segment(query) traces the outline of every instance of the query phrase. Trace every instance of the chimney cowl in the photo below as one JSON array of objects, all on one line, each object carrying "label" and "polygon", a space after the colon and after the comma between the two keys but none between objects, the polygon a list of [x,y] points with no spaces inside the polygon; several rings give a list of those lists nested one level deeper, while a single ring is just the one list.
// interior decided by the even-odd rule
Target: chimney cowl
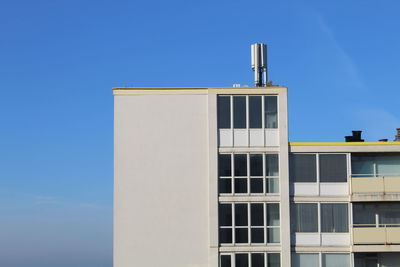
[{"label": "chimney cowl", "polygon": [[361,139],[361,137],[362,131],[358,130],[353,130],[352,132],[352,136],[345,136],[345,142],[364,142],[364,139]]},{"label": "chimney cowl", "polygon": [[396,141],[400,142],[400,128],[395,129],[397,130],[397,133],[395,137],[394,141]]}]

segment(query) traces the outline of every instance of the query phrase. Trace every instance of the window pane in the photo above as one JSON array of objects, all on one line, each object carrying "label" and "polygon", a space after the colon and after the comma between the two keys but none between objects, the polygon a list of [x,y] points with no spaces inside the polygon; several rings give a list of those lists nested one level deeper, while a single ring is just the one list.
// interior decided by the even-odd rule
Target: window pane
[{"label": "window pane", "polygon": [[295,203],[297,204],[292,204],[291,215],[292,224],[292,228],[297,232],[318,232],[318,207],[316,203]]},{"label": "window pane", "polygon": [[267,225],[270,226],[280,226],[280,219],[279,204],[277,203],[270,203],[272,204],[267,204]]},{"label": "window pane", "polygon": [[249,124],[250,128],[262,128],[262,111],[261,96],[249,96]]},{"label": "window pane", "polygon": [[232,191],[231,178],[226,179],[224,178],[219,178],[219,193],[231,193]]},{"label": "window pane", "polygon": [[246,228],[236,228],[235,231],[235,242],[238,243],[248,243],[248,229]]},{"label": "window pane", "polygon": [[263,154],[250,154],[250,175],[253,176],[263,176],[263,167],[262,162],[263,164],[262,155]]},{"label": "window pane", "polygon": [[268,228],[267,231],[267,242],[270,243],[279,243],[280,241],[280,229],[278,228]]},{"label": "window pane", "polygon": [[234,157],[234,175],[237,176],[247,176],[247,155],[245,154],[235,154]]},{"label": "window pane", "polygon": [[316,182],[316,155],[314,154],[291,154],[289,159],[290,175],[290,180],[294,182]]},{"label": "window pane", "polygon": [[230,110],[230,96],[218,96],[217,101],[218,124],[218,127],[221,128],[231,128],[230,123],[231,125]]},{"label": "window pane", "polygon": [[231,255],[221,255],[221,267],[231,267]]},{"label": "window pane", "polygon": [[279,193],[279,179],[277,178],[266,178],[267,192],[268,193]]},{"label": "window pane", "polygon": [[379,209],[375,204],[365,203],[353,203],[353,223],[356,224],[376,224],[376,213],[377,213]]},{"label": "window pane", "polygon": [[320,182],[347,182],[347,168],[346,155],[342,154],[320,154],[319,157]]},{"label": "window pane", "polygon": [[264,260],[264,253],[252,253],[251,256],[251,267],[265,267]]},{"label": "window pane", "polygon": [[246,128],[246,97],[244,96],[233,96],[234,118],[234,128]]},{"label": "window pane", "polygon": [[319,255],[314,253],[293,253],[292,256],[292,267],[319,267]]},{"label": "window pane", "polygon": [[251,242],[254,243],[264,243],[264,229],[262,228],[252,228],[251,231]]},{"label": "window pane", "polygon": [[381,153],[381,155],[377,157],[376,164],[376,170],[378,175],[384,176],[399,175],[400,173],[400,155],[396,154],[388,154],[382,155]]},{"label": "window pane", "polygon": [[251,178],[250,181],[250,192],[253,193],[263,193],[263,179],[261,178]]},{"label": "window pane", "polygon": [[281,267],[280,262],[280,254],[278,253],[269,253],[267,256],[267,266],[270,267]]},{"label": "window pane", "polygon": [[348,232],[348,204],[331,204],[321,203],[321,232]]},{"label": "window pane", "polygon": [[251,226],[263,226],[264,224],[264,209],[263,204],[258,203],[256,204],[251,204]]},{"label": "window pane", "polygon": [[277,108],[277,96],[265,96],[265,128],[278,128]]},{"label": "window pane", "polygon": [[222,226],[232,226],[232,207],[231,209],[232,204],[220,204],[219,207],[219,225]]},{"label": "window pane", "polygon": [[278,176],[279,174],[279,167],[278,154],[266,154],[266,176]]},{"label": "window pane", "polygon": [[325,267],[350,267],[350,258],[349,254],[343,254],[322,254],[322,265]]},{"label": "window pane", "polygon": [[352,170],[352,174],[359,174],[357,175],[366,174],[373,175],[374,173],[374,160],[373,156],[368,156],[368,154],[356,154],[352,153],[351,158]]},{"label": "window pane", "polygon": [[232,243],[232,229],[230,228],[220,228],[219,233],[219,235],[220,243]]},{"label": "window pane", "polygon": [[235,267],[249,267],[248,258],[248,254],[236,254],[235,257]]},{"label": "window pane", "polygon": [[248,226],[248,205],[246,204],[235,204],[235,225],[238,226]]},{"label": "window pane", "polygon": [[235,182],[234,187],[235,193],[247,193],[247,178],[235,178],[234,181]]},{"label": "window pane", "polygon": [[229,154],[219,154],[218,157],[218,168],[219,176],[231,176],[231,155]]}]

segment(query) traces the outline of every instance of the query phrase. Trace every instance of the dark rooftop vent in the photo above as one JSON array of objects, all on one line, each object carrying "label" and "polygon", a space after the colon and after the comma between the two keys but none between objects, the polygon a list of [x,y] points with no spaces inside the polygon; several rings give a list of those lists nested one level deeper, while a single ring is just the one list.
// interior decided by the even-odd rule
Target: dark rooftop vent
[{"label": "dark rooftop vent", "polygon": [[348,142],[365,142],[363,141],[365,140],[361,139],[361,135],[362,131],[352,131],[352,136],[345,136],[345,141]]},{"label": "dark rooftop vent", "polygon": [[388,142],[388,139],[380,139],[377,141],[382,142]]}]

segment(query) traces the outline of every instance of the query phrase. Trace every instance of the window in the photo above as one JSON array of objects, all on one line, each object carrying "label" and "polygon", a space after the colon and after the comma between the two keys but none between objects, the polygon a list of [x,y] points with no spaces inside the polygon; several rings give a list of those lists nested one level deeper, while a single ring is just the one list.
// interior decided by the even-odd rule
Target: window
[{"label": "window", "polygon": [[319,166],[320,178],[320,182],[347,182],[347,169],[346,154],[319,154]]},{"label": "window", "polygon": [[352,161],[352,174],[355,176],[365,176],[369,177],[384,176],[395,176],[400,175],[400,153],[353,153],[351,157]]},{"label": "window", "polygon": [[350,267],[350,255],[348,254],[338,254],[331,253],[327,254],[322,254],[322,266],[327,267]]},{"label": "window", "polygon": [[[348,203],[294,203],[291,207],[291,217],[292,229],[295,229],[295,232],[303,233],[312,232],[316,233],[320,232],[327,233],[343,233],[349,231],[348,224]],[[318,221],[320,221],[320,226],[319,228]],[[317,219],[319,215],[320,219]],[[320,212],[317,211],[320,209]]]},{"label": "window", "polygon": [[218,127],[220,129],[261,129],[265,128],[270,129],[274,129],[278,128],[278,96],[274,95],[263,96],[259,95],[252,95],[248,96],[242,95],[236,95],[232,96],[224,95],[219,95],[217,99]]},{"label": "window", "polygon": [[291,217],[292,221],[292,229],[295,229],[295,232],[318,232],[318,207],[316,203],[296,203],[292,205],[292,213]]},{"label": "window", "polygon": [[234,96],[233,99],[233,105],[234,115],[233,119],[234,123],[234,128],[240,129],[242,128],[246,128],[246,97],[244,96]]},{"label": "window", "polygon": [[[347,154],[326,154],[322,153],[316,154],[305,154],[295,153],[290,155],[289,160],[290,174],[290,178],[291,182],[300,183],[314,183],[318,182],[325,183],[336,183],[347,182]],[[317,173],[317,169],[319,170]]]},{"label": "window", "polygon": [[317,181],[316,170],[316,155],[314,154],[291,154],[289,159],[290,171],[290,180],[294,182],[315,182]]},{"label": "window", "polygon": [[321,203],[321,232],[334,232],[339,233],[344,232],[348,232],[348,204],[340,203]]},{"label": "window", "polygon": [[220,255],[220,267],[233,267],[233,262],[235,262],[235,267],[245,266],[254,267],[281,267],[280,262],[280,253],[251,252],[240,252],[236,253],[224,253]]},{"label": "window", "polygon": [[278,128],[277,109],[277,96],[265,96],[265,128]]},{"label": "window", "polygon": [[219,185],[219,194],[274,194],[279,193],[279,163],[278,154],[219,154],[218,161]]},{"label": "window", "polygon": [[230,96],[218,96],[217,101],[217,110],[218,116],[217,114],[218,123],[218,127],[221,129],[227,128],[227,129],[231,128],[231,103]]},{"label": "window", "polygon": [[[292,253],[292,267],[350,267],[350,254],[346,253]],[[320,266],[320,258],[322,263]]]},{"label": "window", "polygon": [[354,227],[400,227],[400,203],[353,203],[353,219]]},{"label": "window", "polygon": [[262,100],[261,96],[249,96],[249,128],[262,128]]},{"label": "window", "polygon": [[280,242],[280,226],[279,203],[223,203],[219,205],[220,244],[227,244],[231,243],[240,244],[255,244],[278,243]]},{"label": "window", "polygon": [[292,267],[319,267],[319,254],[315,253],[293,253],[292,256]]}]

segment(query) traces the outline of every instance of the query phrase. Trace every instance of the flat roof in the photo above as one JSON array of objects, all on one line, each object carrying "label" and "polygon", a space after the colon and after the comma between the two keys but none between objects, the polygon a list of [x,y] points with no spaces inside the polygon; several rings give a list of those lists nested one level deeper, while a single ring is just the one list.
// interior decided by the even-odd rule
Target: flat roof
[{"label": "flat roof", "polygon": [[283,86],[279,86],[271,85],[273,86],[261,87],[116,87],[112,88],[114,95],[141,95],[176,94],[273,94],[286,93],[288,88]]}]

